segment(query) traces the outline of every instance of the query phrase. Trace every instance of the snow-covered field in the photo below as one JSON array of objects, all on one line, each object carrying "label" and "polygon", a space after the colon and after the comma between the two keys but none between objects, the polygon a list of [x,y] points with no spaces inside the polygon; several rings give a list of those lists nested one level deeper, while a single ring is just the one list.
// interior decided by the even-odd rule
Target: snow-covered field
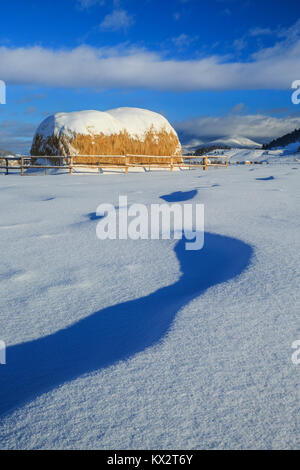
[{"label": "snow-covered field", "polygon": [[[1,248],[0,283],[0,339],[7,342],[7,365],[0,365],[0,447],[13,449],[62,448],[147,449],[299,448],[299,384],[300,367],[291,362],[292,342],[300,338],[300,235],[300,165],[291,161],[285,165],[232,166],[228,169],[110,175],[0,176],[1,213],[0,224]],[[118,194],[127,195],[129,202],[162,203],[161,195],[176,202],[178,190],[195,197],[187,202],[205,203],[206,233],[204,250],[188,253],[180,240],[139,240],[101,241],[96,238],[96,207],[103,202],[118,204]]]},{"label": "snow-covered field", "polygon": [[300,153],[293,153],[289,154],[287,148],[279,150],[267,150],[267,151],[260,149],[247,149],[245,148],[241,149],[235,148],[225,150],[216,150],[210,153],[213,155],[228,155],[230,163],[243,163],[247,161],[254,162],[258,162],[283,164],[300,163]]}]

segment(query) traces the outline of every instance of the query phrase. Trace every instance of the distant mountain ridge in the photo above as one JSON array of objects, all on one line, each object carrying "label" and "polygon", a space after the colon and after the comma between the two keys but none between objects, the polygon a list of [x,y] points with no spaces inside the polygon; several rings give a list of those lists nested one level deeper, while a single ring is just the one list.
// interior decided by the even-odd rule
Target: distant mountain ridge
[{"label": "distant mountain ridge", "polygon": [[0,155],[1,157],[8,156],[13,156],[16,155],[12,152],[11,151],[0,148]]},{"label": "distant mountain ridge", "polygon": [[202,155],[208,152],[220,149],[261,149],[262,145],[248,138],[240,136],[227,136],[229,137],[219,138],[199,145],[193,149],[196,155]]},{"label": "distant mountain ridge", "polygon": [[196,156],[206,155],[208,153],[218,150],[229,150],[229,147],[228,147],[224,145],[209,145],[208,143],[208,145],[200,147],[199,148],[195,150],[193,154]]},{"label": "distant mountain ridge", "polygon": [[299,148],[300,146],[300,129],[295,129],[294,131],[276,139],[275,139],[269,143],[264,145],[263,147],[266,151],[267,150],[273,149],[279,147],[286,147],[291,144],[294,144],[299,143]]},{"label": "distant mountain ridge", "polygon": [[219,138],[209,143],[213,145],[217,145],[221,144],[231,148],[247,148],[252,149],[256,148],[257,149],[262,148],[262,145],[248,138],[241,136],[229,136],[225,138]]}]

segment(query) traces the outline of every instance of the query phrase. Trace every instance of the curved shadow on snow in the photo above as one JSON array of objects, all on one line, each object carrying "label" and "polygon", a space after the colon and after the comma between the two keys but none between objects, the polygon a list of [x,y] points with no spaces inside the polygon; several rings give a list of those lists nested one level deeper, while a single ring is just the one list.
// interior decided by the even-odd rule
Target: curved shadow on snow
[{"label": "curved shadow on snow", "polygon": [[268,176],[270,177],[256,178],[256,180],[261,181],[270,181],[275,179],[275,177],[273,176]]},{"label": "curved shadow on snow", "polygon": [[175,192],[165,195],[159,197],[167,202],[181,202],[189,200],[194,198],[198,193],[198,191],[196,190],[193,190],[189,191],[179,191]]},{"label": "curved shadow on snow", "polygon": [[46,337],[7,348],[7,365],[0,367],[0,416],[35,397],[83,374],[109,366],[142,351],[160,341],[168,331],[178,311],[192,300],[210,287],[228,280],[238,275],[248,266],[252,253],[252,247],[239,240],[206,232],[204,249],[197,251],[186,251],[184,238],[176,244],[175,250],[181,269],[181,274],[177,282],[167,287],[162,288],[147,296],[100,310],[73,325]]}]

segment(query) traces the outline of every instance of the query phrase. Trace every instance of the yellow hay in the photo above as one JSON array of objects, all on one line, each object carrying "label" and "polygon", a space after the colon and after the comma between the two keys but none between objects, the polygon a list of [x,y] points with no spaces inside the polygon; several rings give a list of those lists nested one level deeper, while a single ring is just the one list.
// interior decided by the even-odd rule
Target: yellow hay
[{"label": "yellow hay", "polygon": [[[75,155],[83,155],[87,156],[100,155],[138,155],[165,156],[171,156],[175,155],[179,158],[174,159],[174,163],[178,163],[182,161],[181,154],[181,147],[178,139],[175,134],[164,131],[157,133],[151,129],[145,136],[143,141],[132,137],[125,131],[118,134],[108,136],[103,134],[91,135],[76,134],[72,137],[62,136],[63,137],[51,136],[46,139],[39,135],[36,135],[31,149],[31,155],[36,156],[65,156],[74,154],[74,163],[91,164],[110,163],[119,164],[124,163],[124,159],[118,158],[89,159],[88,157],[76,157]],[[155,158],[129,157],[129,163],[149,164],[150,163],[168,163],[169,159]]]}]

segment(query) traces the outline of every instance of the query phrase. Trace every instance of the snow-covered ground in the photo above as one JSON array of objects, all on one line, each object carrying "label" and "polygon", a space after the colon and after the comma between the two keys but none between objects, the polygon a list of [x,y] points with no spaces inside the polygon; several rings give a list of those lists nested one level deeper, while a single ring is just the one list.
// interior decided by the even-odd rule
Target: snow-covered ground
[{"label": "snow-covered ground", "polygon": [[228,155],[230,163],[243,163],[247,161],[254,162],[258,162],[283,164],[300,163],[300,153],[293,153],[291,154],[287,153],[286,149],[276,150],[251,149],[243,148],[232,148],[227,150],[215,150],[209,153],[212,155]]},{"label": "snow-covered ground", "polygon": [[[286,165],[231,166],[227,169],[111,175],[0,176],[1,211],[0,226],[1,245],[0,286],[0,339],[7,342],[7,365],[0,365],[0,448],[103,448],[108,449],[299,448],[299,384],[300,367],[291,363],[292,342],[300,338],[300,254],[300,164],[287,161]],[[118,204],[118,194],[127,195],[129,202],[160,203],[167,194],[169,200],[185,199],[177,195],[179,190],[206,206],[206,235],[204,249],[198,252],[185,252],[182,242],[173,240],[101,241],[96,238],[96,207],[103,202]]]}]

